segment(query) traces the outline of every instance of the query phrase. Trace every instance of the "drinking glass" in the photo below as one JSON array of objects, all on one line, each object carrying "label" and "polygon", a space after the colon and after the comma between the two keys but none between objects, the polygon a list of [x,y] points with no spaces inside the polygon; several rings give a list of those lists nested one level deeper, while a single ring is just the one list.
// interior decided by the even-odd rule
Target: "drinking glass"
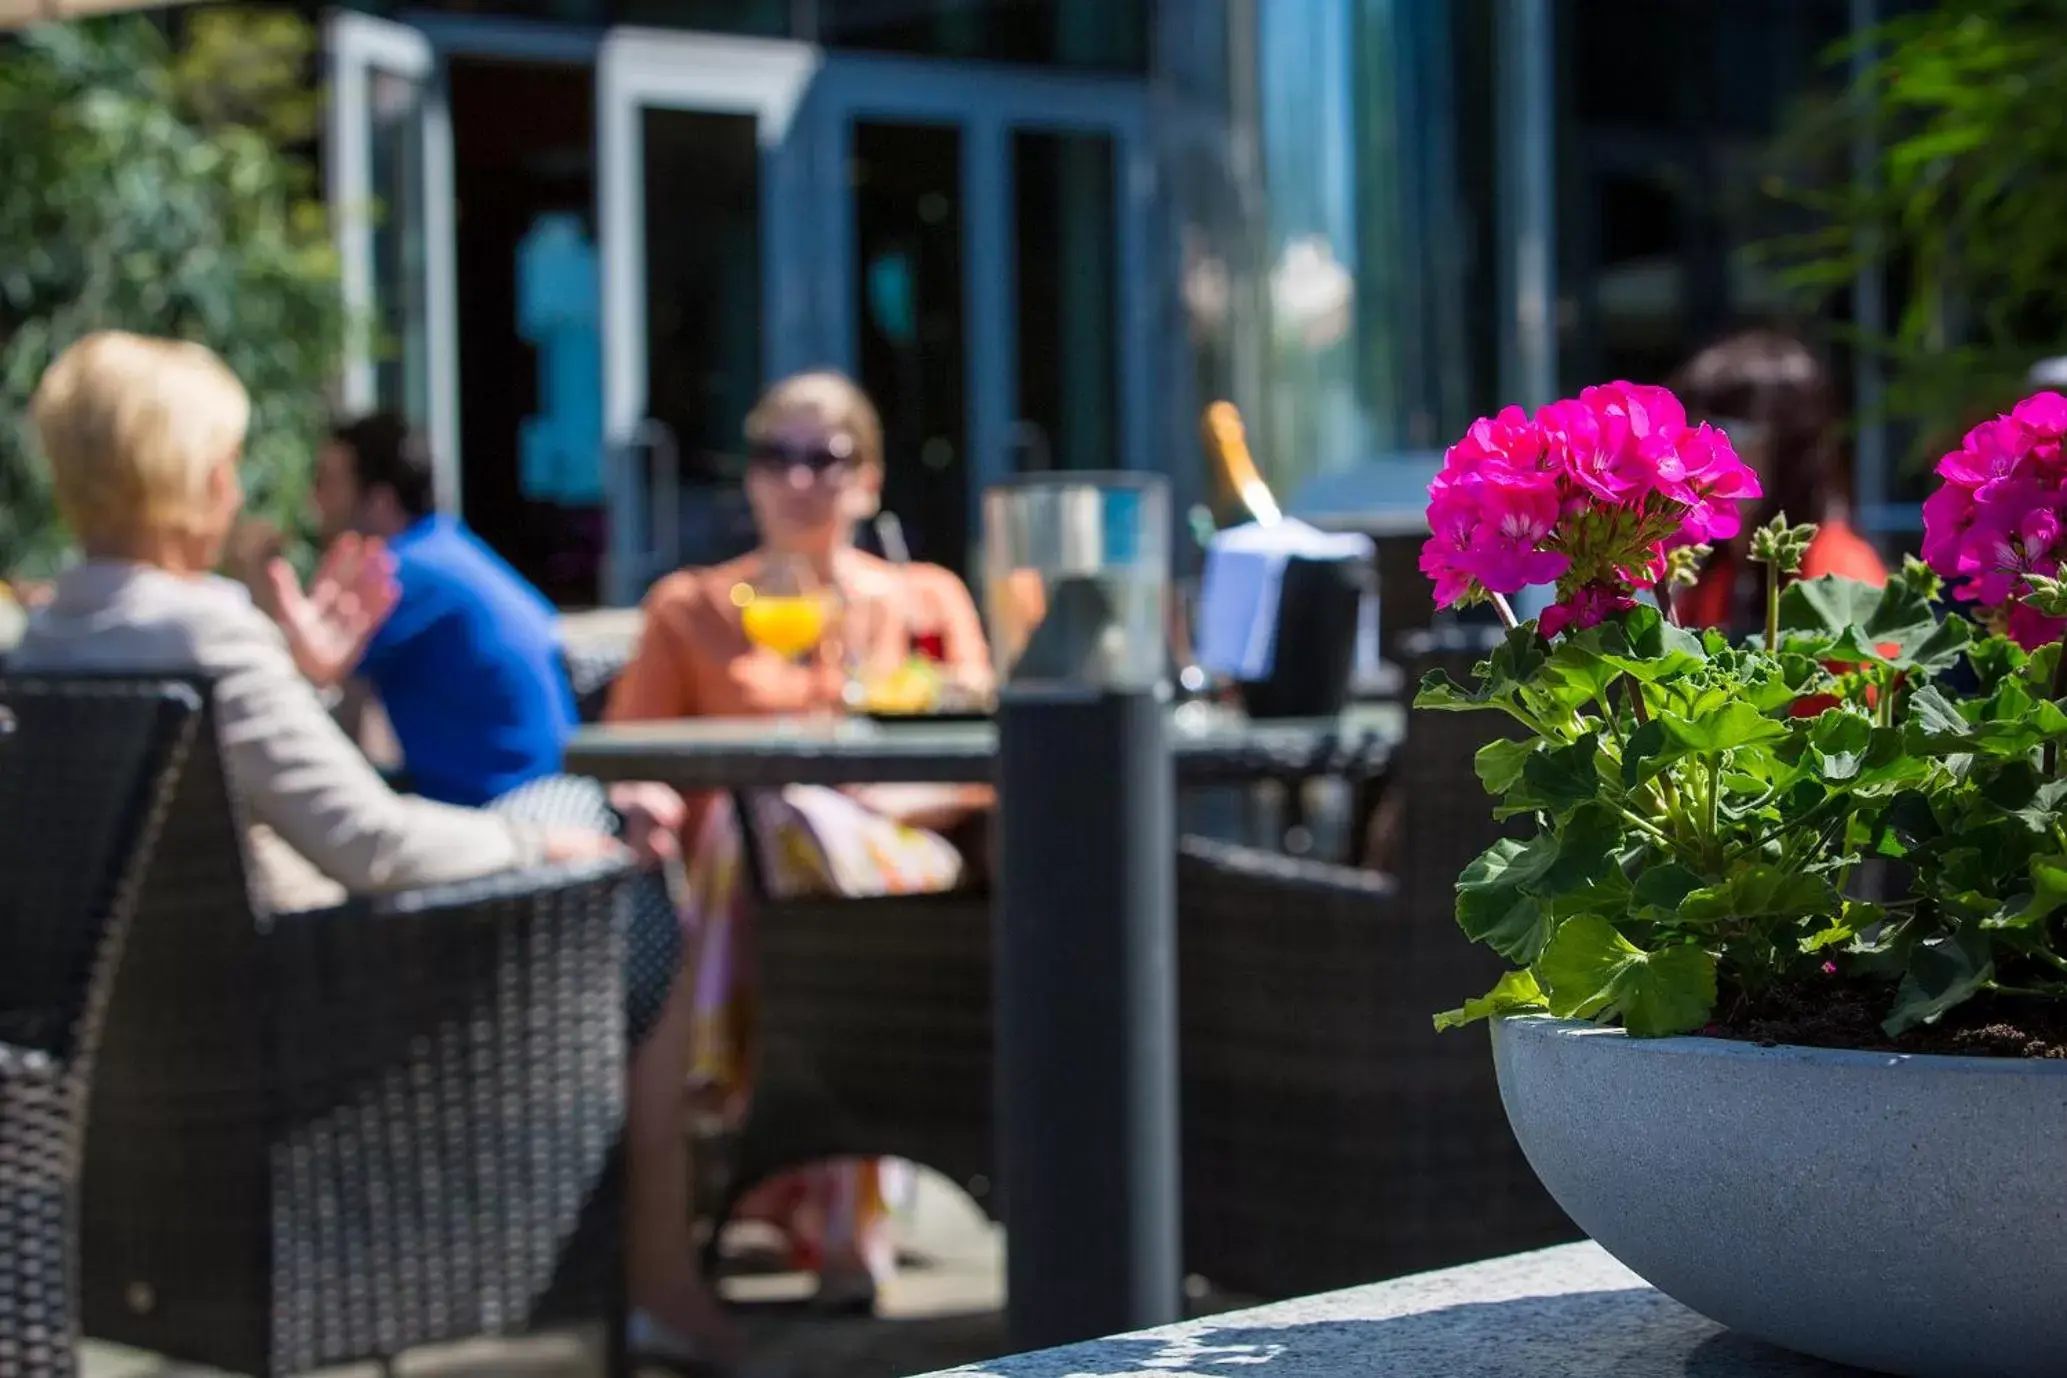
[{"label": "drinking glass", "polygon": [[[808,666],[820,652],[835,611],[834,592],[818,580],[805,562],[770,556],[752,582],[735,586],[730,595],[739,609],[742,632],[752,645],[771,652],[794,665]],[[796,726],[796,713],[777,713],[775,726],[786,731]]]},{"label": "drinking glass", "polygon": [[832,612],[830,591],[816,581],[803,562],[770,557],[753,583],[734,590],[734,599],[739,603],[742,629],[750,643],[799,664],[816,652],[825,636]]}]

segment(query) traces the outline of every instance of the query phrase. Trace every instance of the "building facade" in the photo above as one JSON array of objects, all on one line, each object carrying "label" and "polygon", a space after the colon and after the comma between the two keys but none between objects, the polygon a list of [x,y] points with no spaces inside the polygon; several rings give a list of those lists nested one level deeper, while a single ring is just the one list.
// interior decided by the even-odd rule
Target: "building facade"
[{"label": "building facade", "polygon": [[[450,0],[331,14],[326,172],[353,306],[372,324],[347,373],[347,402],[404,408],[437,437],[443,496],[565,602],[626,602],[675,562],[722,557],[746,539],[737,491],[741,418],[766,380],[821,364],[852,372],[880,402],[889,436],[889,501],[919,555],[967,569],[982,487],[1027,467],[1161,469],[1184,503],[1210,497],[1199,464],[1198,413],[1218,395],[1242,406],[1264,471],[1298,509],[1408,504],[1434,450],[1478,412],[1612,376],[1654,378],[1722,327],[1783,311],[1756,247],[1778,224],[1760,186],[1772,142],[1793,103],[1844,78],[1825,51],[1877,13],[1871,0]],[[1903,522],[1870,438],[1862,444],[1862,496],[1874,525]]]}]

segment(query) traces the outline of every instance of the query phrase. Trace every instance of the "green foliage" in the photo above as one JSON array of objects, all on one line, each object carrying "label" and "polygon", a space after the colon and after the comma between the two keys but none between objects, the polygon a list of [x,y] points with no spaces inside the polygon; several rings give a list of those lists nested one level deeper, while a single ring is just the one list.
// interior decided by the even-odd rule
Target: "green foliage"
[{"label": "green foliage", "polygon": [[[1863,342],[1884,351],[1891,366],[1891,410],[1922,423],[1920,444],[1941,449],[1975,420],[2003,409],[2027,390],[2025,378],[2034,361],[2067,351],[2067,109],[2057,96],[2067,82],[2067,0],[1948,0],[1887,23],[1832,58],[1870,57],[1844,97],[1803,111],[1788,139],[1799,179],[1776,178],[1776,190],[1817,213],[1819,228],[1774,246],[1789,264],[1791,283],[1815,300],[1843,290],[1869,265],[1890,264],[1899,313],[1887,338]],[[1853,176],[1853,148],[1862,133],[1876,150],[1869,176]]]},{"label": "green foliage", "polygon": [[[2067,999],[2067,785],[2050,766],[2067,726],[2054,685],[2058,646],[2029,655],[1934,611],[1929,573],[1906,569],[1883,589],[1829,577],[1796,583],[1785,592],[1771,637],[1747,647],[1673,627],[1648,606],[1547,646],[1532,624],[1516,628],[1464,686],[1431,674],[1417,697],[1418,708],[1501,712],[1530,730],[1527,739],[1494,741],[1479,752],[1476,769],[1502,814],[1534,818],[1534,835],[1497,841],[1457,880],[1460,928],[1515,965],[1489,994],[1436,1017],[1439,1028],[1526,1010],[1618,1023],[1644,1037],[1700,1030],[1723,1003],[1837,975],[1885,984],[1889,1033],[1932,1021],[1976,994],[1993,990]],[[1852,893],[1859,867],[1873,858],[1897,861],[1913,876],[1909,894],[1876,905]],[[1981,691],[1954,698],[1929,678],[1965,659]]]},{"label": "green foliage", "polygon": [[0,198],[0,571],[44,572],[58,559],[67,539],[50,511],[46,480],[35,457],[26,405],[44,368],[65,345],[91,330],[110,327],[198,340],[218,351],[251,391],[255,409],[244,474],[254,511],[290,527],[298,524],[311,454],[327,417],[326,387],[337,372],[345,327],[335,258],[308,166],[291,148],[312,134],[316,108],[306,80],[314,36],[305,22],[286,13],[214,11],[196,15],[184,47],[175,51],[151,22],[134,16],[37,28],[0,51],[0,145],[9,152],[8,194]]}]

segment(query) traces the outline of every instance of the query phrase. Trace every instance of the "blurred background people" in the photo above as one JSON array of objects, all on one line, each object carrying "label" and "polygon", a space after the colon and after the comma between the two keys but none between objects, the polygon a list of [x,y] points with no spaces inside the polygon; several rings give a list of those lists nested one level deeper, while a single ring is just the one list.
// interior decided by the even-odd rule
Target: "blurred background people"
[{"label": "blurred background people", "polygon": [[[79,340],[51,365],[34,396],[33,416],[60,509],[85,557],[59,577],[49,603],[35,610],[8,667],[21,671],[158,673],[207,676],[225,769],[251,820],[250,878],[261,907],[276,913],[327,907],[350,895],[396,892],[540,864],[614,858],[625,848],[605,832],[600,787],[590,786],[592,827],[555,826],[523,819],[544,812],[530,801],[499,813],[395,793],[330,717],[286,636],[253,604],[245,587],[215,574],[244,499],[238,468],[252,411],[247,391],[214,354],[199,345],[104,331]],[[704,1340],[706,1353],[727,1343],[721,1319],[698,1274],[687,1208],[688,1147],[680,1125],[692,987],[680,979],[681,931],[664,887],[648,877],[630,914],[628,1028],[634,1044],[628,1107],[628,1264],[634,1301],[660,1326]],[[300,610],[297,634],[348,664],[377,632],[398,594],[377,538],[326,561]]]},{"label": "blurred background people", "polygon": [[1882,585],[1888,574],[1877,552],[1850,524],[1852,462],[1842,431],[1842,412],[1828,368],[1802,340],[1777,330],[1753,329],[1733,334],[1693,356],[1669,381],[1693,422],[1709,422],[1727,431],[1739,455],[1757,471],[1765,495],[1755,510],[1746,512],[1742,535],[1711,553],[1698,583],[1675,598],[1676,613],[1689,625],[1718,627],[1740,635],[1764,627],[1766,590],[1764,568],[1747,560],[1750,532],[1783,512],[1790,522],[1818,524],[1801,572],[1804,579],[1836,574]]},{"label": "blurred background people", "polygon": [[268,567],[271,602],[305,675],[326,688],[356,674],[374,690],[397,736],[413,790],[428,798],[477,805],[557,771],[576,713],[562,662],[556,612],[543,596],[457,518],[436,512],[429,447],[401,418],[384,412],[339,425],[318,457],[311,499],[325,545],[350,550],[352,537],[379,539],[391,558],[399,591],[392,610],[353,662],[314,633],[320,619],[285,561],[273,560]]},{"label": "blurred background people", "polygon": [[[922,660],[964,685],[987,688],[991,663],[974,602],[958,577],[939,566],[891,563],[854,548],[855,527],[877,513],[884,469],[881,424],[867,396],[841,375],[819,371],[790,378],[769,389],[746,421],[750,463],[745,484],[760,544],[742,558],[715,567],[684,569],[662,580],[647,594],[642,639],[613,692],[606,717],[617,722],[702,716],[826,715],[848,711],[850,683]],[[777,896],[810,892],[862,895],[946,890],[964,879],[964,857],[948,836],[983,827],[990,791],[963,787],[792,788],[750,795],[745,820],[728,797],[692,798],[684,826],[701,951],[694,1073],[722,1113],[737,1119],[751,1095],[751,945],[741,828],[753,828],[769,873],[759,878]],[[819,1274],[822,1304],[866,1307],[895,1262],[886,1231],[885,1170],[877,1163],[843,1163],[795,1174],[767,1185],[744,1204],[741,1215],[777,1225],[787,1234],[791,1265]]]}]

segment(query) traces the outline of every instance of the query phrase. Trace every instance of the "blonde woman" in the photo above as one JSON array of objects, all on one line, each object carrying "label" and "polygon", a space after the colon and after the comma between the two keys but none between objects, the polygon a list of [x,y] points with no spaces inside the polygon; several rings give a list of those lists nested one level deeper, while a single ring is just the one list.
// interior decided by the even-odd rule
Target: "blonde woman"
[{"label": "blonde woman", "polygon": [[[341,543],[306,601],[280,627],[253,605],[244,586],[213,575],[243,502],[238,470],[252,407],[244,388],[214,354],[199,345],[104,331],[81,339],[52,363],[33,398],[33,413],[59,508],[85,558],[58,578],[50,601],[34,611],[9,668],[34,672],[202,673],[213,679],[215,719],[227,774],[253,820],[251,855],[255,901],[274,912],[327,906],[348,893],[394,892],[531,865],[619,855],[620,845],[600,830],[535,826],[492,811],[456,807],[394,793],[336,725],[296,662],[319,642],[350,653],[371,636],[394,599],[383,550],[375,543]],[[640,1038],[631,1067],[628,1116],[630,1277],[634,1301],[660,1326],[705,1337],[723,1335],[716,1308],[698,1277],[688,1231],[686,1146],[679,1132],[691,987],[677,980],[682,937],[663,889],[659,903],[639,903],[631,930],[630,1021]]]},{"label": "blonde woman", "polygon": [[[866,394],[840,374],[813,371],[770,388],[746,421],[750,463],[745,487],[761,543],[743,558],[717,567],[679,571],[658,583],[645,600],[642,642],[615,688],[606,715],[613,721],[844,711],[847,659],[858,652],[885,663],[918,653],[938,661],[947,675],[982,689],[992,670],[976,607],[958,576],[935,565],[893,565],[854,548],[854,530],[878,511],[884,463],[881,423]],[[795,787],[753,799],[753,818],[777,893],[904,894],[951,888],[963,876],[963,858],[941,834],[983,822],[989,791],[962,787],[850,790]],[[690,800],[683,821],[701,923],[695,1074],[730,1115],[740,1115],[750,1094],[749,945],[740,875],[740,823],[726,799],[708,796]],[[886,1232],[883,1165],[848,1162],[789,1176],[758,1193],[742,1211],[787,1229],[795,1265],[819,1273],[822,1303],[867,1307],[895,1260]],[[740,589],[759,586],[781,564],[803,583],[838,593],[848,605],[883,609],[886,615],[848,626],[804,656],[788,656],[750,644],[742,624]]]}]

